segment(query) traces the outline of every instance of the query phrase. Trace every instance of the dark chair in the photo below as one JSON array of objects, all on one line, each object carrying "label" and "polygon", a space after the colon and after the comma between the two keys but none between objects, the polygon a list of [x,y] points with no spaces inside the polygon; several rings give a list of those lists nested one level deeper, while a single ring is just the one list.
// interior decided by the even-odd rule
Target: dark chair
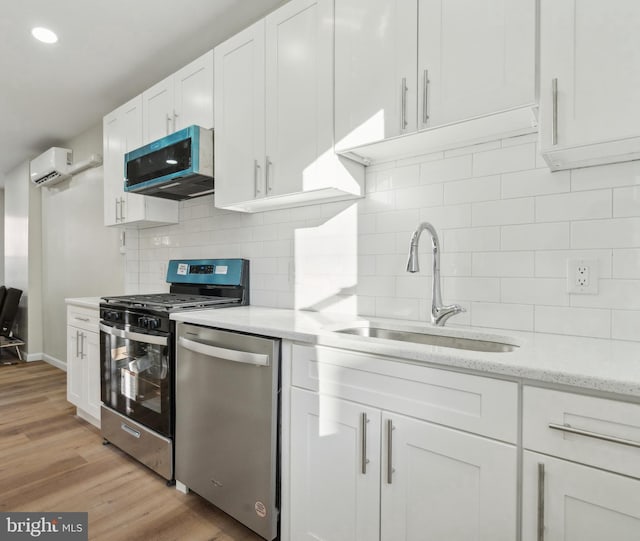
[{"label": "dark chair", "polygon": [[[13,326],[17,315],[20,299],[22,295],[22,290],[14,288],[8,288],[4,297],[4,301],[0,310],[0,336],[10,337],[12,332]],[[0,285],[0,297],[2,294],[1,289],[5,287]]]},{"label": "dark chair", "polygon": [[3,285],[1,286],[0,287],[0,312],[2,307],[3,306],[6,295],[6,291],[7,291],[6,287]]}]

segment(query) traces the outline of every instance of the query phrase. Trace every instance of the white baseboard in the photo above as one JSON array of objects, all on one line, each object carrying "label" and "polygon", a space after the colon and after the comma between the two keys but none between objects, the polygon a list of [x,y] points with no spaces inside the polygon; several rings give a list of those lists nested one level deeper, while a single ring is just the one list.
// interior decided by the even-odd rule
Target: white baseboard
[{"label": "white baseboard", "polygon": [[23,359],[27,362],[40,361],[44,359],[44,355],[42,352],[38,353],[29,353],[25,356],[23,351],[22,350]]},{"label": "white baseboard", "polygon": [[36,359],[30,359],[31,355],[28,356],[27,361],[38,360],[43,360],[48,363],[57,368],[66,372],[67,370],[67,366],[66,362],[64,362],[54,357],[47,354],[32,354],[35,355],[40,355],[40,358]]}]

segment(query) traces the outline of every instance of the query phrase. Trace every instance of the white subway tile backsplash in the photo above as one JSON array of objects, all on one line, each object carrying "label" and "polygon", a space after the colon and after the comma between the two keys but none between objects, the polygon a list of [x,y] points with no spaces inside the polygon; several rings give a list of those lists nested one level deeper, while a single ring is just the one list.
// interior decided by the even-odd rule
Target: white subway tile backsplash
[{"label": "white subway tile backsplash", "polygon": [[625,310],[640,310],[640,280],[620,280],[614,279],[608,280],[599,280],[599,290],[597,295],[572,295],[571,304],[573,306],[607,308]]},{"label": "white subway tile backsplash", "polygon": [[533,169],[512,173],[507,173],[502,175],[502,198],[506,199],[539,195],[559,193],[565,193],[570,191],[570,171],[561,171],[553,173],[546,169]]},{"label": "white subway tile backsplash", "polygon": [[423,163],[420,167],[420,183],[437,183],[468,178],[472,177],[472,155],[461,156]]},{"label": "white subway tile backsplash", "polygon": [[453,205],[424,208],[420,209],[420,222],[426,221],[431,223],[439,232],[447,229],[471,227],[471,204],[464,204],[462,205]]},{"label": "white subway tile backsplash", "polygon": [[443,197],[443,184],[435,184],[433,185],[424,185],[411,188],[402,189],[395,191],[395,209],[417,209],[427,207],[432,207],[442,205]]},{"label": "white subway tile backsplash", "polygon": [[640,184],[640,161],[632,161],[622,163],[591,167],[577,169],[571,170],[571,191],[588,190],[636,185]]},{"label": "white subway tile backsplash", "polygon": [[503,200],[474,203],[472,205],[472,226],[480,226],[518,224],[530,223],[534,221],[534,198],[523,198],[521,199]]},{"label": "white subway tile backsplash", "polygon": [[583,308],[540,306],[535,306],[535,331],[544,333],[563,334],[588,337],[609,338],[611,333],[611,310],[587,309]]},{"label": "white subway tile backsplash", "polygon": [[[168,258],[245,257],[252,261],[251,304],[325,311],[427,321],[430,315],[432,262],[430,238],[425,233],[420,244],[421,271],[415,275],[405,272],[411,234],[422,220],[433,223],[439,233],[442,251],[440,264],[444,301],[463,305],[468,311],[455,317],[454,324],[588,336],[601,336],[640,341],[640,161],[551,173],[537,150],[536,134],[527,135],[374,165],[366,169],[366,195],[363,199],[256,213],[241,213],[216,209],[210,196],[180,203],[181,224],[127,232],[127,251],[124,259],[127,293],[166,291],[165,265]],[[597,259],[600,278],[598,295],[570,295],[566,293],[566,259]]]},{"label": "white subway tile backsplash", "polygon": [[480,252],[500,250],[500,227],[479,227],[477,228],[469,228],[445,230],[443,248],[444,252]]},{"label": "white subway tile backsplash", "polygon": [[640,216],[640,186],[633,186],[635,187],[618,188],[613,191],[613,217],[623,217]]},{"label": "white subway tile backsplash", "polygon": [[611,217],[612,209],[612,196],[610,190],[598,190],[574,193],[542,196],[536,197],[535,215],[537,222],[549,222],[583,220]]},{"label": "white subway tile backsplash", "polygon": [[500,286],[498,278],[484,278],[480,277],[476,278],[464,277],[445,277],[443,280],[443,296],[448,299],[463,299],[471,301],[499,302],[500,298]]},{"label": "white subway tile backsplash", "polygon": [[570,244],[570,223],[543,223],[536,224],[505,226],[501,227],[501,249],[509,251],[526,250],[563,249],[569,248]]},{"label": "white subway tile backsplash", "polygon": [[571,248],[631,248],[640,247],[640,217],[636,218],[619,218],[607,220],[575,222],[571,223]]},{"label": "white subway tile backsplash", "polygon": [[472,326],[488,327],[524,331],[533,331],[534,325],[534,305],[528,305],[474,302],[471,306],[471,322]]},{"label": "white subway tile backsplash", "polygon": [[567,274],[567,259],[589,259],[598,261],[598,273],[601,278],[610,278],[612,275],[612,250],[558,250],[548,251],[543,250],[535,252],[535,277],[560,278],[566,278]]},{"label": "white subway tile backsplash", "polygon": [[612,310],[612,338],[616,339],[627,340],[640,341],[640,312],[636,311],[620,310]]},{"label": "white subway tile backsplash", "polygon": [[613,250],[613,264],[612,277],[620,279],[633,279],[640,280],[640,249],[628,249],[624,250]]},{"label": "white subway tile backsplash", "polygon": [[479,152],[473,155],[473,175],[477,177],[499,173],[504,173],[535,168],[536,154],[536,146],[534,142],[525,144],[483,152]]},{"label": "white subway tile backsplash", "polygon": [[446,183],[444,186],[444,205],[454,205],[479,201],[490,201],[499,199],[500,195],[500,179],[499,175],[482,177]]},{"label": "white subway tile backsplash", "polygon": [[501,301],[504,303],[513,303],[537,305],[570,305],[570,296],[566,291],[566,280],[553,278],[510,278],[506,277],[501,279]]},{"label": "white subway tile backsplash", "polygon": [[478,252],[472,254],[472,272],[473,276],[482,277],[532,277],[534,273],[534,252],[499,252]]}]

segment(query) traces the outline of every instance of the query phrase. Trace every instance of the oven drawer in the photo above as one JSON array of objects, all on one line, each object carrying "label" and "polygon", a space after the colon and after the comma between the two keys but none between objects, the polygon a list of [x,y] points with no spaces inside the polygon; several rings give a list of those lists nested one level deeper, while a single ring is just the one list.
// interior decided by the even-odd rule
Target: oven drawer
[{"label": "oven drawer", "polygon": [[152,431],[140,424],[102,405],[101,412],[101,432],[104,439],[126,452],[169,481],[173,478],[173,456],[172,441]]},{"label": "oven drawer", "polygon": [[97,333],[99,330],[99,310],[71,305],[67,307],[67,324],[77,328]]}]

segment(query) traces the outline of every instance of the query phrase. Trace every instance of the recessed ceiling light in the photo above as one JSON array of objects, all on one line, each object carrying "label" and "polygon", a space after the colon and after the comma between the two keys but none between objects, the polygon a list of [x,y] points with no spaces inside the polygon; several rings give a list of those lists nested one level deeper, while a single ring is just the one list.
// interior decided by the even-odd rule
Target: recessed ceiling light
[{"label": "recessed ceiling light", "polygon": [[52,44],[58,42],[58,37],[52,30],[42,27],[34,27],[31,32],[34,38],[40,41],[48,44]]}]

